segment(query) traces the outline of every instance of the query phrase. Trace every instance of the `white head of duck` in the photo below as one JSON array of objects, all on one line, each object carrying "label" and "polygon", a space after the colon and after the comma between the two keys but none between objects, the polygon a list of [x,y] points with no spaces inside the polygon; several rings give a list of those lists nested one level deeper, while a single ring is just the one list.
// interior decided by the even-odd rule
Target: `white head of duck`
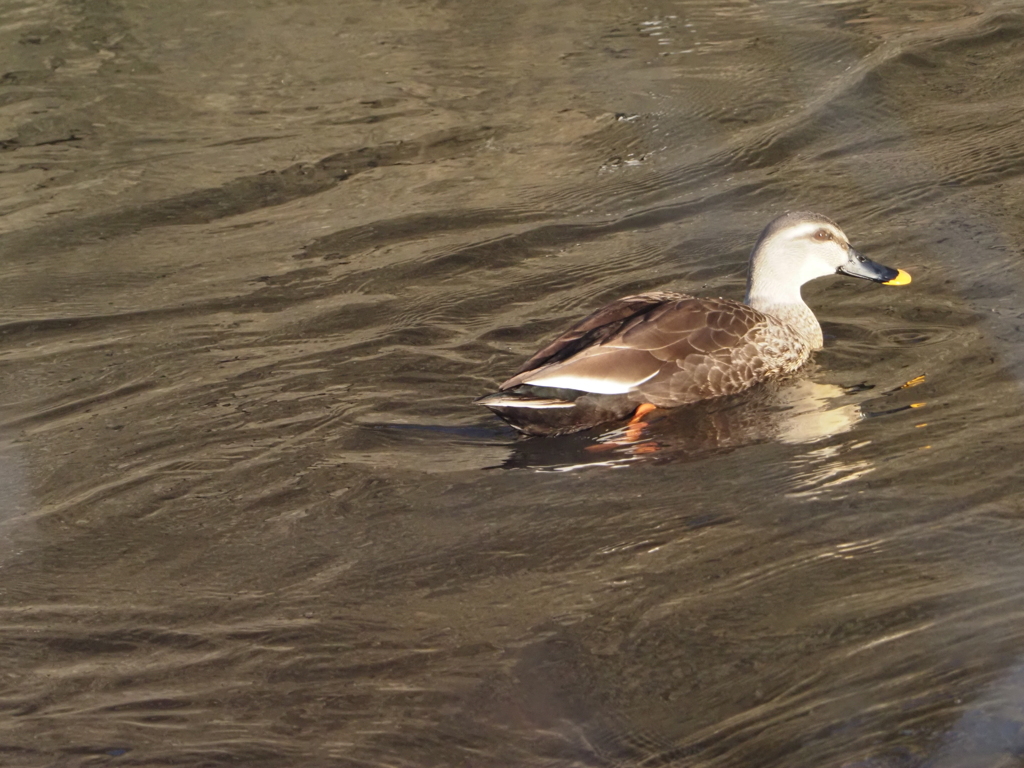
[{"label": "white head of duck", "polygon": [[751,253],[744,304],[785,321],[804,336],[811,350],[821,349],[823,340],[820,327],[813,313],[803,300],[800,289],[805,283],[820,277],[839,274],[891,285],[903,285],[912,282],[907,272],[882,265],[868,259],[850,245],[848,238],[835,222],[819,214],[804,212],[791,212],[776,218],[763,231]]}]

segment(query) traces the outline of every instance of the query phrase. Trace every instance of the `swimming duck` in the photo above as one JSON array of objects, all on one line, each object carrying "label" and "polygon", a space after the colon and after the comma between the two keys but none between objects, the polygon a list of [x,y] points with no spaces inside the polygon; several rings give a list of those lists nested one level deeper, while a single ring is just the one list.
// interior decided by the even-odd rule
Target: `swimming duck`
[{"label": "swimming duck", "polygon": [[476,399],[523,434],[540,436],[572,433],[610,422],[636,418],[656,408],[670,408],[738,393],[757,384],[795,372],[824,341],[817,318],[800,296],[803,283],[836,273],[893,286],[911,282],[909,273],[873,262],[852,248],[844,232],[831,220],[816,213],[794,212],[778,217],[765,227],[751,252],[745,299],[699,298],[675,292],[652,292],[621,298],[589,314],[531,357],[496,393]]}]

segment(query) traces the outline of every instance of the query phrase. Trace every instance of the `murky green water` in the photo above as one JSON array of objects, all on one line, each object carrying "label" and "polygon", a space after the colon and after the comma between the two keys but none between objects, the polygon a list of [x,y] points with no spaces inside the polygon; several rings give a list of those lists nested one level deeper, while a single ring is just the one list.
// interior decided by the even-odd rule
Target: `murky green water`
[{"label": "murky green water", "polygon": [[[1018,2],[501,2],[383,0],[155,2],[7,2],[0,10],[0,661],[0,764],[12,766],[831,766],[887,768],[1020,765],[1024,759],[1024,388],[1021,244],[1024,240],[1024,10]],[[804,288],[826,331],[826,348],[796,381],[723,406],[674,413],[650,426],[642,452],[581,437],[525,441],[474,404],[556,331],[607,300],[648,288],[741,297],[747,254],[761,226],[786,209],[812,209],[835,218],[865,254],[915,275],[906,289],[826,279]]]}]

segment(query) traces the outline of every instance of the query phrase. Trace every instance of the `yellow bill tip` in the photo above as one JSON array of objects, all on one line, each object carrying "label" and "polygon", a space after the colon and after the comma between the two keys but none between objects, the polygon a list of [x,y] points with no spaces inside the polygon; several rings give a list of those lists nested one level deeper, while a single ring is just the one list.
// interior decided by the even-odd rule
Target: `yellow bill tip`
[{"label": "yellow bill tip", "polygon": [[896,277],[883,283],[885,285],[891,285],[896,286],[910,284],[912,280],[910,273],[898,268]]}]

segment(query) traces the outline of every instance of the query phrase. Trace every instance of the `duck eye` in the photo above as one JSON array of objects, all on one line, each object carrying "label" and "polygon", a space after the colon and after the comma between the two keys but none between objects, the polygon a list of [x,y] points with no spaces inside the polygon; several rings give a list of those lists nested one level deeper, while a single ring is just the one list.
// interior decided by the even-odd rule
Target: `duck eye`
[{"label": "duck eye", "polygon": [[813,235],[816,240],[824,242],[833,239],[831,233],[824,229],[820,229]]}]

